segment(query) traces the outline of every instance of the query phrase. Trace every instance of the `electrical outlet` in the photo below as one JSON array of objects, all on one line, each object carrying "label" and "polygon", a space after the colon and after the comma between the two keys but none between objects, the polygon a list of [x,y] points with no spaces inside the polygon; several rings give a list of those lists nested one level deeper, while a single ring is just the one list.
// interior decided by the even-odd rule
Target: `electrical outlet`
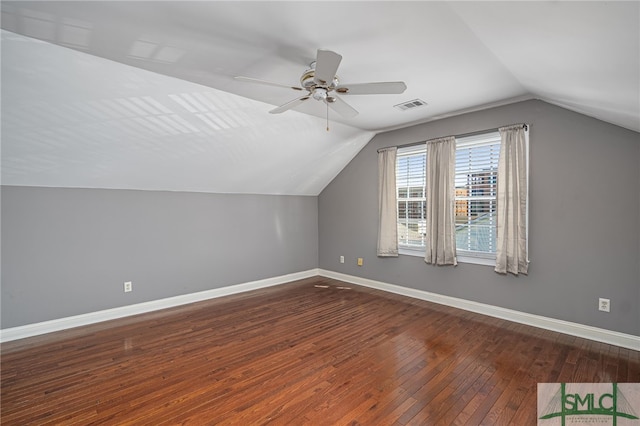
[{"label": "electrical outlet", "polygon": [[132,290],[132,282],[130,281],[128,282],[124,282],[124,292],[131,292]]},{"label": "electrical outlet", "polygon": [[609,312],[610,312],[610,299],[603,298],[599,298],[599,302],[598,306],[600,311]]},{"label": "electrical outlet", "polygon": [[357,258],[357,265],[359,266],[363,266],[363,258]]},{"label": "electrical outlet", "polygon": [[341,255],[339,258],[340,263],[343,264],[344,264],[345,260],[344,256]]}]

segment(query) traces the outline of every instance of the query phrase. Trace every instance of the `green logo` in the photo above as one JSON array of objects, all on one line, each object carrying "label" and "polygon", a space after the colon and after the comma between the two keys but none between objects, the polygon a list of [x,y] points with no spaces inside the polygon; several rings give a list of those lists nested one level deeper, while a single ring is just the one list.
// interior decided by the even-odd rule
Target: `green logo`
[{"label": "green logo", "polygon": [[[594,419],[610,418],[612,424],[616,426],[618,419],[638,420],[639,419],[628,399],[619,387],[632,385],[630,395],[634,407],[638,407],[637,397],[640,390],[640,384],[619,384],[615,383],[607,384],[572,384],[560,383],[557,389],[558,384],[538,384],[538,390],[539,408],[538,412],[539,420],[545,420],[559,418],[561,425],[565,425],[568,417],[574,425],[577,421],[576,416],[582,416],[584,422],[592,423]],[[553,395],[542,411],[540,409],[541,397],[548,396],[552,391]],[[605,418],[596,416],[607,416]],[[545,424],[543,421],[538,424]]]}]

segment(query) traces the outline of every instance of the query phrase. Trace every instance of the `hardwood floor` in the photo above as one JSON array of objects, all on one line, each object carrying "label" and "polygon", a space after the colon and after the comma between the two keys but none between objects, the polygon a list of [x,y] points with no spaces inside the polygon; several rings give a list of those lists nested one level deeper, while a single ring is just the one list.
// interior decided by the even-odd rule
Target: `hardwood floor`
[{"label": "hardwood floor", "polygon": [[53,424],[203,424],[418,425],[487,424],[536,425],[537,382],[640,382],[640,352],[582,339],[319,277],[166,310],[1,344],[1,421],[2,425]]}]

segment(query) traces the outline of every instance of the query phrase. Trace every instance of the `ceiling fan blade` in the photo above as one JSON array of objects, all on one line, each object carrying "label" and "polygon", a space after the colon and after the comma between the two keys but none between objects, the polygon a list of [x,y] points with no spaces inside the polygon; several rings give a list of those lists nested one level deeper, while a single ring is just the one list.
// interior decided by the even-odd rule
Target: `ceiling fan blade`
[{"label": "ceiling fan blade", "polygon": [[402,94],[406,89],[406,84],[403,82],[377,82],[373,83],[347,84],[340,85],[334,90],[341,95],[354,95],[377,94]]},{"label": "ceiling fan blade", "polygon": [[301,91],[304,90],[303,88],[294,86],[277,83],[248,77],[241,76],[237,76],[233,78],[240,81],[242,81],[256,83],[260,84],[273,86],[278,87],[288,88]]},{"label": "ceiling fan blade", "polygon": [[359,114],[357,110],[356,110],[343,100],[336,96],[332,96],[333,102],[329,102],[325,101],[332,109],[341,115],[347,118],[352,118]]},{"label": "ceiling fan blade", "polygon": [[318,49],[316,59],[314,81],[318,84],[323,85],[330,84],[335,77],[337,70],[342,58],[342,56],[332,51],[326,50]]},{"label": "ceiling fan blade", "polygon": [[282,113],[286,111],[295,107],[305,101],[309,99],[311,97],[308,95],[306,95],[288,102],[270,111],[268,111],[272,114],[277,114]]}]

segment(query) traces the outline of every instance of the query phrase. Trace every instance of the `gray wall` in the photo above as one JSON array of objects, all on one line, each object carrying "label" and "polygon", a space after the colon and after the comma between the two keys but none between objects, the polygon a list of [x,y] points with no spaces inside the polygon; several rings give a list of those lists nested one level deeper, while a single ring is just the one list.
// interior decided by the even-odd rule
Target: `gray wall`
[{"label": "gray wall", "polygon": [[[325,189],[319,196],[319,266],[324,269],[539,315],[636,335],[640,335],[640,252],[639,248],[640,218],[640,138],[638,133],[615,126],[538,101],[528,101],[467,114],[377,135]],[[523,122],[531,124],[530,145],[530,267],[528,276],[498,275],[491,267],[462,263],[455,267],[438,267],[425,264],[421,258],[402,255],[398,258],[377,258],[375,254],[377,233],[377,148],[405,144],[442,136],[461,134]],[[611,313],[597,311],[598,297],[611,298]],[[356,266],[356,257],[364,257],[364,267]],[[339,255],[345,255],[345,264],[339,264]]]},{"label": "gray wall", "polygon": [[[232,285],[317,268],[318,258],[317,197],[213,194],[114,190],[13,187],[3,186],[1,191],[2,223],[2,328],[12,327]],[[124,294],[124,281],[133,281],[133,292]]]}]

